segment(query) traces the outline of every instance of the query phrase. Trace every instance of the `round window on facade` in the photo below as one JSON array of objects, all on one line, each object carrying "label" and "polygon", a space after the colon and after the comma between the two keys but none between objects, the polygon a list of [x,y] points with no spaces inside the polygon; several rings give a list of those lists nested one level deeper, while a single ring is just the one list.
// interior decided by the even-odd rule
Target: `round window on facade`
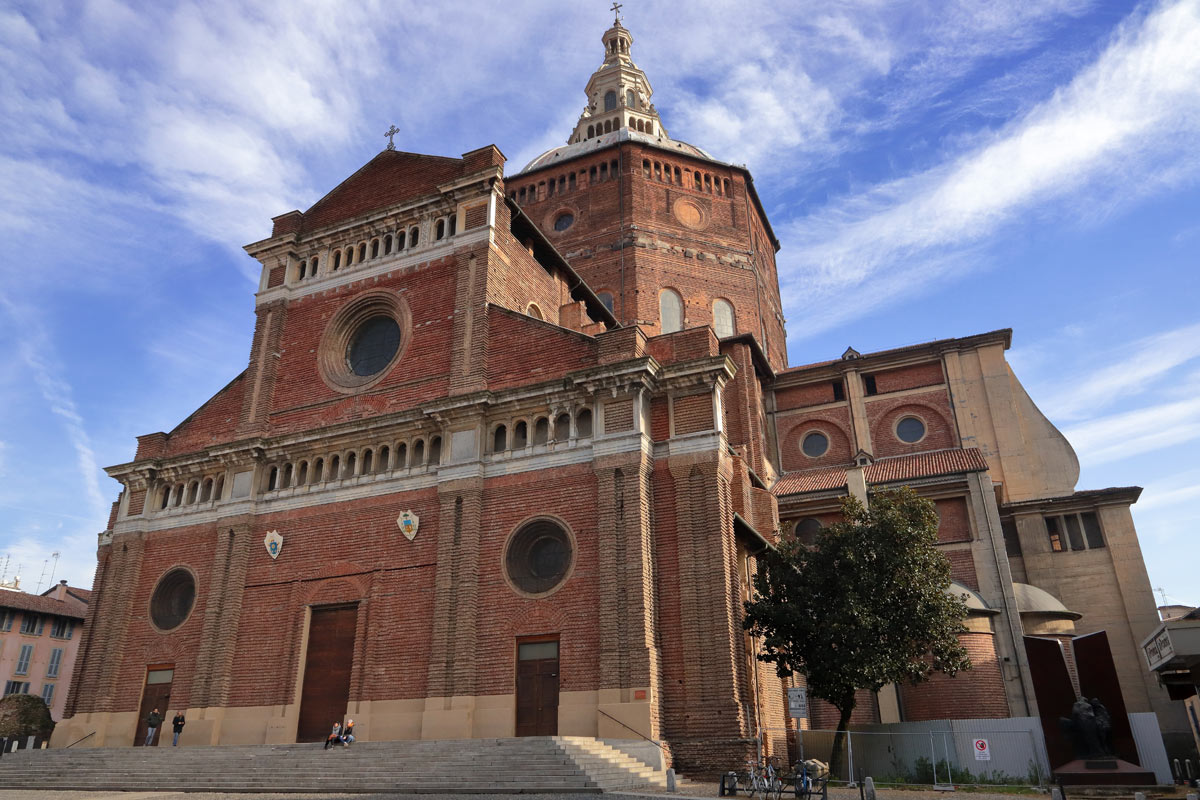
[{"label": "round window on facade", "polygon": [[402,356],[411,337],[411,316],[407,303],[395,292],[373,291],[356,297],[339,309],[327,326],[317,352],[317,359],[321,376],[330,387],[340,392],[350,393],[371,387],[384,379]]},{"label": "round window on facade", "polygon": [[510,539],[505,558],[505,567],[509,579],[516,588],[525,593],[539,595],[553,590],[563,582],[570,570],[573,558],[573,550],[570,536],[560,524],[550,519],[537,519],[523,525]]},{"label": "round window on facade", "polygon": [[150,603],[150,616],[155,627],[163,631],[170,631],[180,626],[188,617],[194,605],[196,594],[196,586],[194,577],[188,569],[178,567],[170,571],[161,578],[154,590]]},{"label": "round window on facade", "polygon": [[353,374],[364,377],[374,376],[383,370],[390,362],[399,348],[401,337],[401,331],[398,323],[391,316],[379,315],[362,322],[351,336],[347,351],[347,364]]},{"label": "round window on facade", "polygon": [[810,546],[814,544],[817,536],[823,527],[818,519],[811,517],[800,520],[796,525],[794,531],[794,535],[797,540],[806,545]]},{"label": "round window on facade", "polygon": [[804,438],[802,444],[802,451],[807,457],[816,458],[825,454],[829,447],[829,439],[825,434],[815,431],[807,434]]},{"label": "round window on facade", "polygon": [[921,440],[925,435],[926,429],[924,423],[916,417],[909,416],[903,418],[897,423],[896,430],[896,434],[899,439],[906,443],[915,443]]},{"label": "round window on facade", "polygon": [[564,212],[556,217],[553,227],[555,231],[564,231],[571,227],[574,221],[574,215],[568,212]]}]

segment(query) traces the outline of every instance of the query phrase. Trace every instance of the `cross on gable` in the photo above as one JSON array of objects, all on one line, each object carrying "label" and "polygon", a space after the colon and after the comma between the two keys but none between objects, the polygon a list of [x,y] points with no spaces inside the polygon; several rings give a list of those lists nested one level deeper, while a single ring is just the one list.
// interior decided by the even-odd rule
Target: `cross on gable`
[{"label": "cross on gable", "polygon": [[386,150],[393,150],[395,149],[392,137],[397,133],[401,131],[393,124],[384,135],[389,139],[389,141]]}]

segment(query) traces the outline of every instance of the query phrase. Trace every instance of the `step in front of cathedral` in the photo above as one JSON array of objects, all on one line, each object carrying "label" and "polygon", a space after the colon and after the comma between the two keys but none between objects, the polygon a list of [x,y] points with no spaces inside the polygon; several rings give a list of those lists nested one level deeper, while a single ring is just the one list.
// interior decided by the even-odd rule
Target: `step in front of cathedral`
[{"label": "step in front of cathedral", "polygon": [[592,793],[645,786],[665,786],[665,774],[597,740],[580,737],[530,737],[526,738],[431,741],[364,742],[324,750],[322,744],[228,746],[23,750],[0,757],[0,785],[7,789],[74,790],[315,793],[373,793],[378,792],[452,794]]}]

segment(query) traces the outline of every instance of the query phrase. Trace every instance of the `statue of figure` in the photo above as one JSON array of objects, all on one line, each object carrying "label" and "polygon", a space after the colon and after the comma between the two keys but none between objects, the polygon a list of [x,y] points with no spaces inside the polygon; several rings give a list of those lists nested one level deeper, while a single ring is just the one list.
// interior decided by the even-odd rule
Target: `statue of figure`
[{"label": "statue of figure", "polygon": [[1112,742],[1112,718],[1109,711],[1098,698],[1092,698],[1090,702],[1096,719],[1098,741],[1104,754],[1110,755],[1114,753]]},{"label": "statue of figure", "polygon": [[643,90],[639,88],[637,94],[638,106],[645,109],[648,103],[648,98]]},{"label": "statue of figure", "polygon": [[[1091,702],[1080,696],[1073,705],[1070,718],[1060,718],[1060,725],[1072,743],[1077,758],[1082,759],[1100,758],[1111,755],[1101,741],[1096,711]],[[1109,720],[1108,725],[1111,730],[1111,720],[1105,708],[1104,713]]]}]

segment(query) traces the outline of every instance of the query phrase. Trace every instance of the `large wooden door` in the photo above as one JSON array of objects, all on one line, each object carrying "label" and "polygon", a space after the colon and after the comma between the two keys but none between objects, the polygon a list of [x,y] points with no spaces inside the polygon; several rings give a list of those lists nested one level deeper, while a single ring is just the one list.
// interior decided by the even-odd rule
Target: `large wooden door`
[{"label": "large wooden door", "polygon": [[169,722],[168,709],[173,679],[173,665],[152,665],[148,669],[133,746],[144,746],[148,729],[147,718],[156,707],[163,721],[159,726],[151,745],[156,746],[161,736],[163,728]]},{"label": "large wooden door", "polygon": [[559,681],[558,639],[539,638],[534,640],[522,640],[518,642],[516,701],[516,736],[557,736]]},{"label": "large wooden door", "polygon": [[357,617],[357,605],[326,608],[316,608],[312,610],[301,699],[297,737],[298,742],[323,741],[329,733],[334,722],[343,722],[348,703]]}]

